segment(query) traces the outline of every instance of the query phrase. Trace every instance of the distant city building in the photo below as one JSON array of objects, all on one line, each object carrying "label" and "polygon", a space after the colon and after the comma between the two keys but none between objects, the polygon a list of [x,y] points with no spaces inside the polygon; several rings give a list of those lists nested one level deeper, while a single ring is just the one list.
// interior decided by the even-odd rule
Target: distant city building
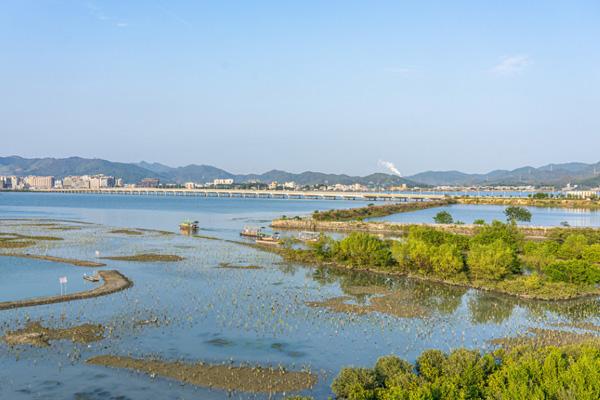
[{"label": "distant city building", "polygon": [[90,189],[110,188],[115,186],[115,178],[111,176],[107,176],[100,174],[100,175],[89,176],[90,184]]},{"label": "distant city building", "polygon": [[137,187],[148,188],[155,188],[159,186],[160,182],[161,181],[157,178],[143,178],[137,185]]},{"label": "distant city building", "polygon": [[276,190],[278,186],[278,182],[276,181],[271,182],[268,186],[268,189],[271,190]]},{"label": "distant city building", "polygon": [[404,191],[408,188],[406,184],[402,184],[398,186],[393,186],[389,187],[389,190],[392,191]]},{"label": "distant city building", "polygon": [[186,182],[185,184],[185,188],[188,189],[195,189],[196,185],[194,182]]},{"label": "distant city building", "polygon": [[25,179],[25,183],[27,187],[31,189],[46,190],[52,189],[54,186],[54,176],[27,176]]},{"label": "distant city building", "polygon": [[123,179],[121,178],[116,178],[115,183],[115,187],[123,187],[124,185]]},{"label": "distant city building", "polygon": [[62,183],[64,189],[90,189],[90,182],[87,176],[65,176]]},{"label": "distant city building", "polygon": [[298,186],[294,181],[284,182],[283,187],[284,189],[293,190],[297,188]]},{"label": "distant city building", "polygon": [[573,190],[565,192],[566,196],[571,197],[577,198],[588,199],[598,197],[599,193],[597,191],[591,190]]},{"label": "distant city building", "polygon": [[234,182],[234,180],[229,178],[225,179],[214,179],[213,181],[213,185],[232,185]]}]

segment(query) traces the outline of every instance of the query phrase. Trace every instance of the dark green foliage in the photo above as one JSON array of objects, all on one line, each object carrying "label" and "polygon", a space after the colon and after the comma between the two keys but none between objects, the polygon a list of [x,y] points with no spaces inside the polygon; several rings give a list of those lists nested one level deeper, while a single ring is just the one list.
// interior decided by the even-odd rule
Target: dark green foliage
[{"label": "dark green foliage", "polygon": [[445,211],[440,211],[433,218],[435,223],[442,224],[452,224],[454,221],[452,216],[449,212]]},{"label": "dark green foliage", "polygon": [[473,224],[476,225],[485,225],[485,220],[481,219],[477,219],[473,221]]},{"label": "dark green foliage", "polygon": [[399,375],[411,373],[414,367],[410,363],[395,356],[392,355],[379,358],[376,363],[374,370],[376,374],[378,383],[381,385],[383,385]]},{"label": "dark green foliage", "polygon": [[541,348],[521,347],[509,352],[500,350],[495,353],[482,355],[478,352],[459,348],[448,355],[436,350],[424,351],[417,360],[417,368],[394,357],[385,357],[379,360],[377,364],[391,365],[385,371],[392,371],[392,375],[388,374],[385,379],[377,379],[377,365],[374,370],[344,368],[333,382],[332,389],[338,399],[409,400],[418,399],[425,400],[484,399],[488,400],[531,399],[575,399],[594,400],[600,398],[600,350],[596,347],[581,345],[558,348],[554,347]]},{"label": "dark green foliage", "polygon": [[337,398],[348,399],[375,399],[374,391],[379,385],[375,371],[371,369],[363,368],[343,368],[333,382],[331,387],[333,392]]},{"label": "dark green foliage", "polygon": [[499,280],[518,270],[518,259],[514,249],[500,239],[488,244],[474,244],[471,249],[468,255],[468,263],[471,275],[474,279],[495,280]]},{"label": "dark green foliage", "polygon": [[545,193],[537,192],[539,193],[536,193],[532,196],[530,196],[534,199],[548,199],[550,197],[549,194]]},{"label": "dark green foliage", "polygon": [[520,221],[527,222],[531,221],[532,214],[528,209],[523,207],[517,206],[508,206],[504,212],[508,222],[515,222]]},{"label": "dark green foliage", "polygon": [[560,260],[546,266],[543,270],[546,275],[553,281],[557,281],[578,284],[593,284],[600,283],[600,266],[591,263],[585,260]]},{"label": "dark green foliage", "polygon": [[438,350],[427,350],[422,353],[417,359],[417,369],[419,374],[425,379],[429,381],[433,381],[437,379],[442,376],[443,372],[442,367],[446,361],[447,355],[442,352]]},{"label": "dark green foliage", "polygon": [[490,244],[500,240],[511,247],[516,252],[520,251],[524,241],[524,237],[517,227],[512,224],[506,224],[496,220],[493,220],[491,224],[483,226],[477,228],[476,234],[471,239],[471,244]]},{"label": "dark green foliage", "polygon": [[354,232],[349,235],[340,241],[334,243],[331,249],[332,254],[336,261],[347,263],[348,265],[359,266],[386,267],[390,267],[395,263],[389,245],[375,236],[366,233],[358,232]]}]

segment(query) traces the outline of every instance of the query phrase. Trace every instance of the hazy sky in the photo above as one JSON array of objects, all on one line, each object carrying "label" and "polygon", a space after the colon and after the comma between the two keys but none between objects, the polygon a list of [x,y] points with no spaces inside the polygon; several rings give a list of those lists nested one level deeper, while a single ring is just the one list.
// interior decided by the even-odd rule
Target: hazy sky
[{"label": "hazy sky", "polygon": [[275,167],[295,172],[310,170],[364,174],[385,169],[377,161],[391,161],[405,175],[428,169],[458,169],[468,172],[570,161],[600,161],[600,1],[347,1],[206,1],[146,0],[142,1],[4,0],[0,1],[0,155],[97,157],[118,161],[157,161],[175,166],[191,163],[211,164],[235,172],[262,172]]}]

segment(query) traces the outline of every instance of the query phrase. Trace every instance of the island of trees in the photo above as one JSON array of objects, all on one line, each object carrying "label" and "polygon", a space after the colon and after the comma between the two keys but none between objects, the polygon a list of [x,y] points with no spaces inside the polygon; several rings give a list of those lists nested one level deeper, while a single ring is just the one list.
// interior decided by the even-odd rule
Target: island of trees
[{"label": "island of trees", "polygon": [[589,229],[556,229],[543,241],[527,240],[512,219],[506,223],[498,221],[476,226],[472,235],[453,233],[426,226],[410,226],[406,236],[399,239],[386,239],[364,232],[353,232],[344,238],[337,240],[323,234],[306,248],[286,247],[276,250],[289,260],[320,264],[379,273],[409,276],[505,293],[522,297],[548,300],[573,298],[600,294],[600,231]]}]

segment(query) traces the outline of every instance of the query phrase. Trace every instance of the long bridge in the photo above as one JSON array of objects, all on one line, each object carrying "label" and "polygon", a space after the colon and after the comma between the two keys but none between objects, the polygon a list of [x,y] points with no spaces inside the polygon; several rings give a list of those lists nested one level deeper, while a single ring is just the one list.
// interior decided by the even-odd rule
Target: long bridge
[{"label": "long bridge", "polygon": [[174,188],[112,188],[90,189],[62,189],[40,190],[30,190],[36,192],[63,193],[131,195],[181,196],[218,197],[241,198],[295,199],[340,200],[386,201],[424,201],[445,199],[446,195],[411,193],[361,192],[321,191],[266,190],[230,189],[196,189]]}]

